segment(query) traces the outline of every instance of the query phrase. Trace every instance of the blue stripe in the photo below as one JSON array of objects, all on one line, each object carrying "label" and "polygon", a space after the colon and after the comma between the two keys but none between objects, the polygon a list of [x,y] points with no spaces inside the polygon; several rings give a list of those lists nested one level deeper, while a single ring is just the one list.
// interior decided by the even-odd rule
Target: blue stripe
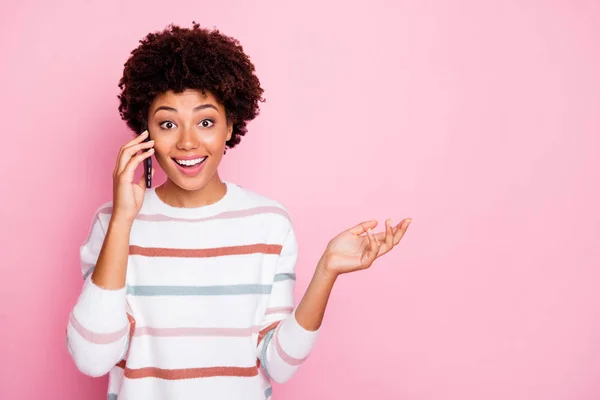
[{"label": "blue stripe", "polygon": [[127,286],[127,293],[136,296],[207,296],[230,295],[265,294],[271,294],[272,285],[248,284],[240,284],[238,285],[210,286]]},{"label": "blue stripe", "polygon": [[294,273],[281,273],[275,275],[274,280],[275,282],[287,280],[296,280],[296,274]]},{"label": "blue stripe", "polygon": [[265,361],[266,359],[266,351],[274,333],[275,329],[273,329],[268,332],[267,333],[263,339],[263,347],[261,352],[260,361],[261,365],[269,379],[272,379],[267,369],[267,366]]},{"label": "blue stripe", "polygon": [[265,389],[264,395],[265,393],[265,398],[269,398],[272,394],[272,387],[268,387],[270,388]]}]

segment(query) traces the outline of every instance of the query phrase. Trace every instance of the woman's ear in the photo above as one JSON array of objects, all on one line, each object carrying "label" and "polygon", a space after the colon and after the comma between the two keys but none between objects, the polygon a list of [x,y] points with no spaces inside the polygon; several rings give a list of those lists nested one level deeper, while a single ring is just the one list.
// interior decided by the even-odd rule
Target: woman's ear
[{"label": "woman's ear", "polygon": [[227,137],[226,141],[229,141],[231,139],[232,135],[233,127],[233,123],[232,121],[228,121],[227,126]]}]

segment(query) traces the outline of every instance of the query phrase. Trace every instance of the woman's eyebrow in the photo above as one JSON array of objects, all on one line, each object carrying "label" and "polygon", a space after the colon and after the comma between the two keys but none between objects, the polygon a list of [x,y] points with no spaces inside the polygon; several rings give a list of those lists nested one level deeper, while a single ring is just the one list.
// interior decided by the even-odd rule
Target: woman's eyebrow
[{"label": "woman's eyebrow", "polygon": [[[219,111],[215,105],[208,103],[207,104],[203,104],[194,108],[193,110],[194,112],[209,108],[214,108],[218,113]],[[154,114],[161,110],[172,111],[177,113],[179,111],[175,108],[166,106],[160,106],[155,110]]]}]

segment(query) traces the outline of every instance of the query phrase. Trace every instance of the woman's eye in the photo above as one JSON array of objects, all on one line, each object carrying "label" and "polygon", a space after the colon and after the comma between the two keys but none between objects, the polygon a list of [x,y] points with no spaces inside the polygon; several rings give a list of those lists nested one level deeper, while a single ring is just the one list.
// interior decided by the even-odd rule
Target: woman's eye
[{"label": "woman's eye", "polygon": [[204,128],[207,128],[213,125],[214,123],[215,122],[209,119],[205,119],[201,121],[199,125]]},{"label": "woman's eye", "polygon": [[172,130],[175,126],[175,124],[171,121],[166,121],[160,124],[161,128],[170,130],[171,128]]}]

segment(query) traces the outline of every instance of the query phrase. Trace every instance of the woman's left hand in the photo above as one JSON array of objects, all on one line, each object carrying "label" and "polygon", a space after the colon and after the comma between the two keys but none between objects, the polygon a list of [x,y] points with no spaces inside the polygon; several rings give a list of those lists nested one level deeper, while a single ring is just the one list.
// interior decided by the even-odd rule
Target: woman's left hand
[{"label": "woman's left hand", "polygon": [[375,235],[370,231],[377,226],[377,221],[367,221],[360,224],[339,234],[330,241],[321,259],[321,265],[327,274],[335,276],[346,273],[369,268],[376,259],[387,253],[400,242],[412,220],[410,219],[403,219],[396,227],[392,228],[390,219],[385,222],[386,230]]}]

